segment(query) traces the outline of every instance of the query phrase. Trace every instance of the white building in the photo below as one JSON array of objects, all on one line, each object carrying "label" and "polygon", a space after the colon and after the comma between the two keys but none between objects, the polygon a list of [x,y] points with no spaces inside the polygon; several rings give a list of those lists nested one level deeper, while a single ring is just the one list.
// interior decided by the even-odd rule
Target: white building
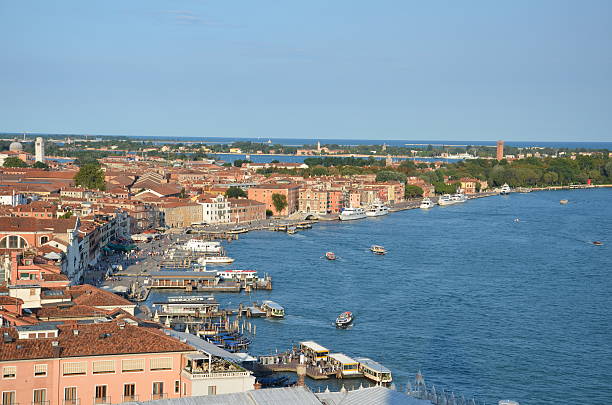
[{"label": "white building", "polygon": [[45,157],[44,143],[44,139],[41,137],[37,137],[35,141],[35,161],[38,162],[44,163]]},{"label": "white building", "polygon": [[0,205],[6,205],[15,206],[20,205],[27,204],[27,199],[23,194],[17,193],[13,190],[8,190],[6,191],[0,191]]},{"label": "white building", "polygon": [[199,200],[198,202],[202,207],[203,210],[202,214],[202,222],[209,224],[230,223],[230,214],[231,210],[229,201],[223,195],[219,195],[214,198],[208,198]]}]

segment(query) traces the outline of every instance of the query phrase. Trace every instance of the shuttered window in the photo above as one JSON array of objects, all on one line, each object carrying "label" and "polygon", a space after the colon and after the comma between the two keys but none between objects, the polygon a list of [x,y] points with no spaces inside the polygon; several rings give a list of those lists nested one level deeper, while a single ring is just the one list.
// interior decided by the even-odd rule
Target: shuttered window
[{"label": "shuttered window", "polygon": [[112,373],[116,372],[115,371],[115,362],[112,360],[103,360],[99,361],[94,361],[93,364],[92,368],[93,374]]},{"label": "shuttered window", "polygon": [[87,372],[87,363],[85,362],[72,362],[68,363],[64,363],[63,366],[63,375],[85,375]]},{"label": "shuttered window", "polygon": [[34,375],[37,376],[46,376],[47,374],[47,364],[36,364],[34,367]]},{"label": "shuttered window", "polygon": [[17,367],[15,366],[5,366],[7,367],[3,367],[3,378],[9,379],[16,378]]},{"label": "shuttered window", "polygon": [[150,360],[150,367],[151,371],[160,370],[168,370],[172,369],[173,364],[172,359],[171,357],[162,357],[160,358],[154,358]]},{"label": "shuttered window", "polygon": [[145,360],[143,359],[131,359],[129,360],[122,360],[122,371],[125,372],[131,372],[144,371],[145,367]]}]

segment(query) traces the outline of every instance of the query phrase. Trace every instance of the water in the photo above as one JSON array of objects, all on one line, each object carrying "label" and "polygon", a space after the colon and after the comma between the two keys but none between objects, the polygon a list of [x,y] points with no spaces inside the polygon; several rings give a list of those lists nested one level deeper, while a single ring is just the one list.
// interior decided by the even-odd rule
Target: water
[{"label": "water", "polygon": [[[287,163],[303,163],[305,159],[310,158],[317,157],[319,156],[307,156],[285,155],[267,155],[249,154],[249,160],[255,163],[269,163],[275,160]],[[208,154],[213,158],[233,163],[236,160],[243,160],[247,158],[247,154]],[[462,160],[463,159],[452,159],[430,158],[415,158],[414,160],[430,162],[438,161],[455,162]],[[386,156],[376,156],[373,158],[381,160],[386,158]],[[396,161],[406,160],[406,158],[400,158],[394,157],[393,160]]]},{"label": "water", "polygon": [[[283,320],[256,319],[257,333],[250,351],[254,354],[265,354],[286,349],[301,340],[314,340],[334,351],[373,358],[392,370],[397,385],[414,381],[414,373],[420,369],[430,384],[494,403],[507,397],[525,404],[568,403],[604,404],[612,402],[612,317],[610,311],[612,307],[612,189],[532,193],[485,198],[453,206],[393,213],[385,217],[345,223],[318,223],[313,229],[293,235],[271,232],[253,232],[228,245],[229,254],[237,259],[234,268],[253,268],[273,275],[274,291],[254,293],[253,299],[271,298],[285,307],[288,316]],[[336,316],[346,309],[357,314],[354,327],[339,331],[332,325]],[[247,295],[217,294],[217,298],[227,306],[249,301]],[[383,244],[390,252],[384,257],[372,255],[367,248],[372,244]],[[340,260],[331,262],[321,258],[327,250],[335,251]],[[593,246],[592,240],[604,241],[604,247]],[[568,198],[569,205],[560,205],[558,200]]]}]

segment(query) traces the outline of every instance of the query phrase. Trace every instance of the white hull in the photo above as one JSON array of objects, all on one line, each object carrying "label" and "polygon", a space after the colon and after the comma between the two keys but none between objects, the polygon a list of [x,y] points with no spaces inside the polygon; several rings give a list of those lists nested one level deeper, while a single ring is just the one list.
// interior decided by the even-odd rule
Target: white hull
[{"label": "white hull", "polygon": [[344,221],[353,220],[363,219],[366,218],[366,214],[354,214],[342,216],[344,215],[340,214],[339,219]]},{"label": "white hull", "polygon": [[227,264],[232,263],[236,260],[235,259],[228,257],[208,257],[203,260],[206,264]]},{"label": "white hull", "polygon": [[366,216],[369,217],[374,217],[387,215],[390,212],[387,210],[382,210],[380,211],[370,211],[366,212]]},{"label": "white hull", "polygon": [[425,198],[420,205],[420,208],[423,209],[429,209],[434,207],[435,205],[435,203],[428,198]]},{"label": "white hull", "polygon": [[356,220],[366,218],[366,212],[361,208],[346,208],[339,214],[339,219],[343,221],[352,220]]}]

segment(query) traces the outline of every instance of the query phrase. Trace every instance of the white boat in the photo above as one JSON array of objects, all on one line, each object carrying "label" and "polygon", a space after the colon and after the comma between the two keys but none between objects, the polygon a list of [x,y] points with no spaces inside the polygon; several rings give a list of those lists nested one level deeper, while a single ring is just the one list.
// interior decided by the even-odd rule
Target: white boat
[{"label": "white boat", "polygon": [[421,210],[422,209],[427,209],[432,208],[436,205],[435,204],[432,200],[427,197],[425,197],[422,201],[420,205]]},{"label": "white boat", "polygon": [[268,300],[263,300],[262,303],[261,309],[266,312],[268,317],[277,318],[282,318],[285,316],[285,312],[283,307],[276,303],[276,302]]},{"label": "white boat", "polygon": [[366,213],[364,209],[359,207],[356,208],[350,207],[343,209],[339,216],[340,221],[341,220],[354,220],[366,218]]},{"label": "white boat", "polygon": [[206,256],[208,257],[204,257],[198,258],[197,262],[200,264],[205,265],[212,264],[210,265],[219,264],[228,264],[232,263],[236,260],[232,258],[227,256]]},{"label": "white boat", "polygon": [[387,206],[380,202],[375,202],[366,212],[366,216],[371,217],[381,216],[386,215],[389,213],[389,209]]},{"label": "white boat", "polygon": [[460,192],[455,194],[454,194],[451,196],[452,200],[456,203],[462,203],[467,201],[468,199],[466,195]]},{"label": "white boat", "polygon": [[217,272],[218,276],[226,280],[252,280],[257,278],[257,270],[239,270],[226,270]]},{"label": "white boat", "polygon": [[358,358],[354,359],[359,363],[359,370],[365,377],[378,383],[392,383],[392,374],[390,370],[378,363],[368,358]]},{"label": "white boat", "polygon": [[451,195],[449,194],[445,194],[440,197],[438,201],[438,204],[442,206],[451,205],[464,202],[467,201],[467,197],[462,193],[458,193]]},{"label": "white boat", "polygon": [[212,241],[205,241],[197,239],[190,239],[188,242],[180,246],[181,249],[194,252],[215,253],[221,253],[222,250],[220,242]]},{"label": "white boat", "polygon": [[503,195],[508,195],[511,191],[511,190],[510,186],[506,183],[504,183],[500,190],[500,194]]}]

